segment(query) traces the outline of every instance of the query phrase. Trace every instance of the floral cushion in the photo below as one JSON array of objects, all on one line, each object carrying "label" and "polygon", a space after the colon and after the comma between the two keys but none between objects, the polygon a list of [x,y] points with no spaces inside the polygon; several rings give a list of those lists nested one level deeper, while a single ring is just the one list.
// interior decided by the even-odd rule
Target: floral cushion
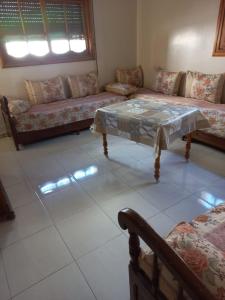
[{"label": "floral cushion", "polygon": [[36,130],[41,130],[55,127],[75,122],[93,118],[95,114],[95,112],[98,108],[120,102],[126,100],[125,96],[121,96],[110,93],[105,92],[94,96],[90,96],[83,98],[62,100],[46,104],[35,105],[31,107],[29,111],[15,116],[16,122],[16,127],[17,131],[22,132],[26,132]]},{"label": "floral cushion", "polygon": [[143,80],[144,82],[143,75],[143,71],[140,65],[139,67],[131,69],[122,69],[118,68],[116,71],[116,78],[117,82],[122,83],[129,84],[138,87],[143,87]]},{"label": "floral cushion", "polygon": [[46,103],[52,102],[54,101],[66,99],[66,96],[63,81],[61,76],[59,76],[48,80],[38,81],[25,80],[25,84],[29,99],[29,100],[32,105]]},{"label": "floral cushion", "polygon": [[154,90],[157,92],[160,92],[167,95],[177,95],[181,78],[182,77],[182,73],[178,72],[172,72],[164,71],[160,70],[157,74],[155,84]]},{"label": "floral cushion", "polygon": [[109,83],[111,84],[107,84],[105,88],[106,91],[115,93],[117,94],[126,96],[131,95],[131,94],[136,92],[137,91],[137,87],[129,84],[123,83]]},{"label": "floral cushion", "polygon": [[73,98],[85,97],[85,96],[98,94],[99,93],[99,89],[98,78],[96,72],[90,72],[90,73],[82,75],[69,76],[68,79],[68,81],[72,97]]},{"label": "floral cushion", "polygon": [[[225,300],[225,249],[224,244],[225,205],[221,205],[213,210],[208,214],[197,217],[193,222],[192,225],[184,222],[177,225],[168,236],[166,239],[167,243],[171,246],[184,261],[194,273],[198,276],[205,286],[209,289],[216,299],[221,300]],[[178,292],[178,286],[177,282],[167,268],[161,263],[159,264],[160,278],[160,289],[167,299],[176,299]],[[140,266],[149,278],[152,279],[153,256],[151,252],[143,252],[142,250],[139,260]]]},{"label": "floral cushion", "polygon": [[18,99],[12,100],[8,99],[8,104],[9,110],[12,115],[15,115],[23,113],[29,110],[31,106],[29,102],[25,100],[22,100]]},{"label": "floral cushion", "polygon": [[186,76],[186,80],[185,97],[188,97],[200,100],[205,100],[214,103],[221,103],[222,92],[223,88],[224,80],[224,74],[205,74],[197,72],[194,72],[188,71]]}]

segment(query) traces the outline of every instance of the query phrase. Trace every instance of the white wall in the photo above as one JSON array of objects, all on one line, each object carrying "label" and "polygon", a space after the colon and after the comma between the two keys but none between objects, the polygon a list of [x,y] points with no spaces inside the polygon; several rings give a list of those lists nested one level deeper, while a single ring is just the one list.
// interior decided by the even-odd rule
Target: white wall
[{"label": "white wall", "polygon": [[[137,7],[137,0],[93,0],[94,10],[95,30],[97,49],[97,60],[99,68],[99,73],[100,83],[104,84],[114,79],[114,74],[115,68],[119,66],[132,67],[136,65],[136,56],[137,50],[136,31],[137,17],[136,13]],[[50,78],[57,75],[78,74],[85,73],[96,69],[96,61],[86,61],[84,62],[78,62],[61,64],[12,68],[0,69],[0,95],[2,94],[11,96],[26,97],[26,94],[23,83],[23,79],[30,79],[37,80]],[[4,133],[4,127],[0,115],[0,134]]]},{"label": "white wall", "polygon": [[217,57],[212,57],[213,48],[216,31],[216,27],[220,0],[139,0],[138,17],[139,15],[138,36],[139,45],[138,54],[138,62],[143,65],[145,76],[145,84],[148,86],[153,84],[155,69],[158,67],[166,68],[173,71],[180,70],[186,71],[187,69],[211,73],[224,72],[225,68],[225,58]]}]

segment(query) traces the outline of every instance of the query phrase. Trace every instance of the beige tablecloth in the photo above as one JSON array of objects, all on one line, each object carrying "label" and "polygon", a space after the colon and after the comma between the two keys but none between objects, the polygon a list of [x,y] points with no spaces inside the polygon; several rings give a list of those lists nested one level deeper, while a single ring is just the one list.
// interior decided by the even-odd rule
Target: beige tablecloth
[{"label": "beige tablecloth", "polygon": [[134,99],[125,102],[108,106],[97,110],[95,116],[93,128],[94,132],[103,133],[124,137],[128,139],[155,147],[156,153],[160,146],[161,150],[166,150],[173,141],[183,136],[196,130],[210,127],[209,123],[199,110],[195,107],[180,106],[162,102]]}]

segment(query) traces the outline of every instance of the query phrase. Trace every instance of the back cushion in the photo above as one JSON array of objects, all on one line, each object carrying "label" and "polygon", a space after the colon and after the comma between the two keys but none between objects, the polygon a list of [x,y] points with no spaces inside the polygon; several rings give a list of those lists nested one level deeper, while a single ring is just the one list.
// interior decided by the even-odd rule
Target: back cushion
[{"label": "back cushion", "polygon": [[90,72],[90,73],[82,75],[69,76],[68,79],[68,83],[70,88],[71,94],[73,98],[84,97],[90,95],[94,95],[99,93],[99,89],[98,78],[96,72]]},{"label": "back cushion", "polygon": [[48,80],[38,81],[25,80],[25,84],[29,99],[29,100],[32,105],[45,103],[54,102],[54,101],[66,99],[66,96],[63,81],[61,76],[59,76]]},{"label": "back cushion", "polygon": [[116,71],[116,81],[120,83],[129,84],[138,87],[143,87],[143,80],[144,82],[143,75],[143,71],[140,65],[139,67],[138,67],[131,69],[122,69],[118,68]]},{"label": "back cushion", "polygon": [[154,91],[163,93],[164,94],[168,95],[172,95],[176,96],[178,93],[180,83],[182,75],[182,73],[180,72],[172,72],[160,70],[158,73],[157,72],[155,84]]},{"label": "back cushion", "polygon": [[199,72],[195,72],[189,71],[188,70],[186,78],[185,97],[188,97],[200,100],[205,100],[214,103],[221,103],[221,99],[222,95],[224,80],[224,74],[204,74]]}]

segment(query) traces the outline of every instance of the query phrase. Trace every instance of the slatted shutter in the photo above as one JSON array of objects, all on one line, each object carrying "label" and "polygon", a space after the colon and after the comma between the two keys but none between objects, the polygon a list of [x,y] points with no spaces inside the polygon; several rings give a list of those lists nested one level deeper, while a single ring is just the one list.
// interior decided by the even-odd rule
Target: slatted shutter
[{"label": "slatted shutter", "polygon": [[[90,17],[90,11],[91,9],[90,0],[9,0],[11,1],[3,0],[0,3],[0,25],[1,47],[4,53],[4,42],[12,40],[24,40],[28,41],[43,40],[48,41],[50,53],[51,51],[51,42],[58,39],[74,40],[79,39],[86,41],[88,49],[83,55],[85,57],[94,55],[93,48],[90,42],[94,41],[92,31],[90,31],[92,20]],[[69,53],[71,59],[74,53]],[[57,60],[55,56],[53,61]],[[40,57],[37,63],[40,63]],[[61,55],[60,60],[64,57]],[[82,58],[80,53],[79,56]]]}]

